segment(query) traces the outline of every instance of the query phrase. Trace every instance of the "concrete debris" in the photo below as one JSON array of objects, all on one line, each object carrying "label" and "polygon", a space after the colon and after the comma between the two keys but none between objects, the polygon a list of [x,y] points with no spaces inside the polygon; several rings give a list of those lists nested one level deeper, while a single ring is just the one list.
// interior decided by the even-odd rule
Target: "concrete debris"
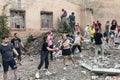
[{"label": "concrete debris", "polygon": [[100,77],[97,76],[91,76],[91,80],[96,80]]},{"label": "concrete debris", "polygon": [[[120,80],[119,75],[115,76],[101,75],[96,74],[96,72],[103,73],[103,74],[108,73],[120,73],[120,54],[119,50],[110,50],[105,54],[104,59],[100,56],[96,59],[94,57],[95,54],[92,52],[94,52],[94,48],[89,48],[85,46],[83,50],[82,51],[82,57],[80,57],[81,55],[80,53],[79,55],[77,50],[74,55],[75,59],[77,62],[78,68],[72,68],[75,66],[71,64],[73,63],[71,62],[66,62],[68,63],[67,70],[63,70],[63,60],[61,56],[61,51],[60,49],[58,53],[54,53],[54,60],[49,62],[49,71],[52,72],[52,75],[49,76],[45,75],[44,66],[43,67],[40,72],[40,79],[35,79],[35,73],[37,69],[37,67],[40,62],[40,55],[39,55],[42,44],[42,39],[45,34],[41,34],[43,35],[39,37],[32,42],[27,44],[27,49],[26,47],[27,52],[22,52],[29,55],[23,55],[22,58],[22,64],[20,67],[18,64],[18,69],[20,76],[21,80]],[[8,74],[10,78],[9,80],[13,80],[13,75],[11,75],[12,71],[11,69],[10,69]],[[0,80],[4,80],[2,79],[2,75],[3,71],[1,66],[0,69]],[[57,40],[58,41],[57,38],[54,44],[56,44]],[[87,45],[87,43],[84,44]],[[120,47],[119,45],[118,49]],[[70,59],[66,60],[69,61],[69,60]],[[100,53],[99,55],[101,55]],[[81,67],[82,66],[84,67]]]}]

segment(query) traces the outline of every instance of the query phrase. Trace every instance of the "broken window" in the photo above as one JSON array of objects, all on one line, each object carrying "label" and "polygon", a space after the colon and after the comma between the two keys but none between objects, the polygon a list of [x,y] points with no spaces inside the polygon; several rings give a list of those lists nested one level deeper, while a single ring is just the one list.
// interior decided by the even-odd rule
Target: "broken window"
[{"label": "broken window", "polygon": [[41,11],[40,15],[41,13],[41,28],[52,28],[53,26],[53,12],[51,12]]},{"label": "broken window", "polygon": [[23,10],[10,10],[10,27],[13,29],[25,29],[25,11]]}]

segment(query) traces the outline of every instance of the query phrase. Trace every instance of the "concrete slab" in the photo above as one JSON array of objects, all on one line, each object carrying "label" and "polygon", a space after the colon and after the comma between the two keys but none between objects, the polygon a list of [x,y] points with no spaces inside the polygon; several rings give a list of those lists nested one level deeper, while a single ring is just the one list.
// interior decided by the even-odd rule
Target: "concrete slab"
[{"label": "concrete slab", "polygon": [[120,69],[108,68],[110,69],[100,68],[94,68],[91,66],[87,64],[83,63],[82,62],[81,66],[93,72],[100,73],[115,74],[120,74]]},{"label": "concrete slab", "polygon": [[92,67],[90,65],[83,63],[82,62],[81,66],[91,71],[92,69]]},{"label": "concrete slab", "polygon": [[99,73],[103,73],[114,74],[120,74],[120,69],[116,69],[112,68],[108,69],[103,68],[100,68],[96,69],[92,69],[91,71]]}]

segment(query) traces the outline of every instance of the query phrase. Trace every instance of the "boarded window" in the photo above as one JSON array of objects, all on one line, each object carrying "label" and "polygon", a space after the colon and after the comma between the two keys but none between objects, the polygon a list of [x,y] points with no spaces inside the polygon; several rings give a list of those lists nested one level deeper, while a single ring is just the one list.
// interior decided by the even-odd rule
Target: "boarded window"
[{"label": "boarded window", "polygon": [[10,10],[10,27],[13,29],[25,29],[25,11],[23,10]]},{"label": "boarded window", "polygon": [[41,11],[40,15],[41,13],[41,28],[52,28],[53,26],[53,12],[51,12]]}]

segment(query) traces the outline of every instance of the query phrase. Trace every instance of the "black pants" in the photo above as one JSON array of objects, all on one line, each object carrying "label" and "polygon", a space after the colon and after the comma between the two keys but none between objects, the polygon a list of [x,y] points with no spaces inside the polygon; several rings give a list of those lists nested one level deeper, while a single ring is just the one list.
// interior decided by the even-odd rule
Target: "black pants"
[{"label": "black pants", "polygon": [[[50,51],[50,59],[52,62],[53,58],[53,51]],[[53,45],[51,45],[50,48],[53,48]]]},{"label": "black pants", "polygon": [[[21,49],[19,48],[15,48],[19,55],[17,57],[18,61],[21,61],[22,60],[21,55]],[[15,53],[13,54],[14,58],[16,58],[16,54]]]},{"label": "black pants", "polygon": [[75,21],[70,21],[70,24],[72,33],[74,33]]},{"label": "black pants", "polygon": [[76,48],[76,46],[79,50],[80,53],[81,51],[81,45],[73,45],[72,50],[72,52],[73,54]]},{"label": "black pants", "polygon": [[38,67],[38,69],[41,69],[42,65],[43,67],[44,61],[45,63],[45,69],[48,69],[49,63],[49,54],[48,56],[49,52],[47,51],[41,51],[40,55],[41,54],[40,60],[41,59],[40,63]]}]

